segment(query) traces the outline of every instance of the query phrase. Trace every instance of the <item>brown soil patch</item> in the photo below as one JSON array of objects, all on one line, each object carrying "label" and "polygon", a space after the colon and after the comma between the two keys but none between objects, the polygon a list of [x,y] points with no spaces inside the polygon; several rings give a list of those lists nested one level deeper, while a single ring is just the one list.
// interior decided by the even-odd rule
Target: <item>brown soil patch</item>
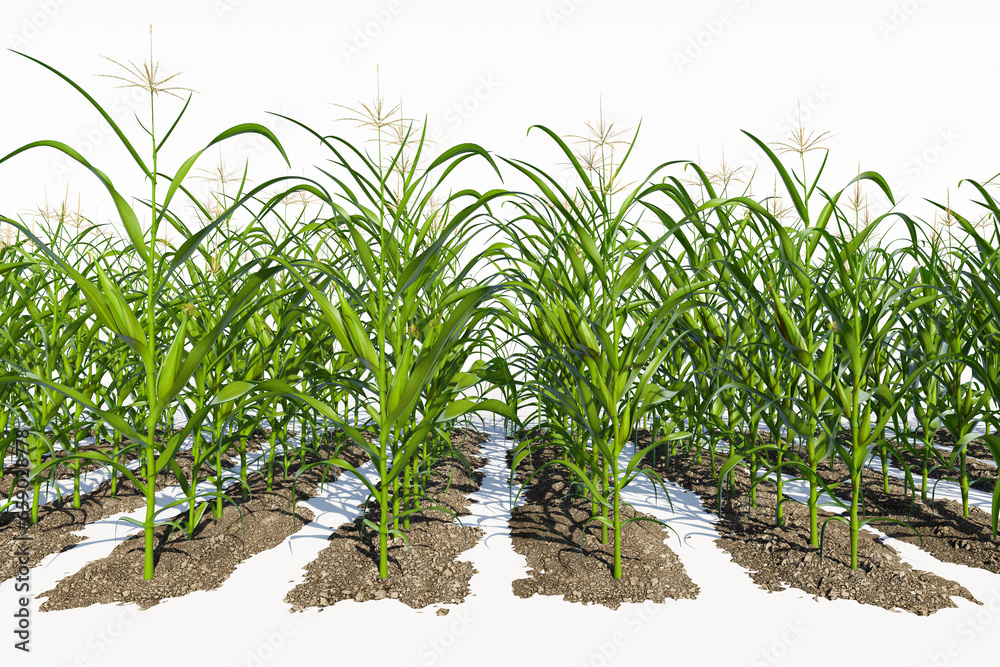
[{"label": "brown soil patch", "polygon": [[[74,608],[100,604],[132,602],[145,610],[169,598],[178,597],[199,590],[214,590],[227,580],[240,562],[255,554],[275,547],[314,518],[308,510],[295,508],[295,504],[313,496],[324,474],[335,479],[343,472],[340,468],[315,467],[306,472],[293,484],[294,475],[276,478],[271,491],[266,491],[264,478],[259,472],[248,475],[251,493],[249,500],[243,500],[240,485],[231,486],[226,494],[237,503],[225,502],[222,518],[214,521],[209,511],[204,515],[192,539],[188,540],[186,532],[163,526],[155,529],[155,577],[149,581],[143,580],[144,547],[141,533],[127,539],[117,546],[108,557],[90,563],[76,573],[61,580],[54,589],[41,594],[38,598],[49,598],[38,608],[42,611]],[[356,461],[362,457],[359,451],[352,454]],[[188,456],[187,471],[191,464]]]},{"label": "brown soil patch", "polygon": [[[3,475],[0,479],[0,497],[8,498],[16,477],[15,471],[23,471],[23,469],[12,464],[3,469]],[[45,472],[45,479],[50,480],[54,479],[61,480],[73,478],[74,474],[66,463],[57,464]],[[109,453],[111,444],[103,440],[100,446],[92,444],[79,447],[78,452],[83,453],[99,451]],[[103,468],[100,462],[89,460],[80,460],[80,476],[88,472]],[[50,461],[52,455],[46,454],[43,458],[43,463]],[[135,456],[131,456],[122,462],[126,464],[134,460]],[[64,457],[67,453],[60,451],[57,456]]]},{"label": "brown soil patch", "polygon": [[[390,575],[384,581],[378,575],[378,534],[366,528],[363,541],[359,535],[362,517],[339,528],[330,536],[330,542],[306,568],[305,581],[290,591],[285,598],[295,612],[310,607],[326,607],[343,600],[353,599],[360,602],[390,598],[417,609],[433,604],[462,602],[469,593],[469,580],[477,571],[470,562],[457,562],[456,557],[476,544],[486,534],[479,528],[463,528],[448,514],[438,510],[427,510],[411,515],[411,525],[407,535],[409,549],[401,538],[391,541],[388,554]],[[451,432],[452,446],[466,457],[473,470],[471,475],[455,458],[441,458],[433,469],[440,474],[431,477],[427,485],[427,494],[436,502],[422,501],[422,506],[427,507],[437,504],[448,508],[460,517],[467,514],[472,501],[468,495],[478,490],[483,476],[479,471],[486,463],[477,444],[487,441],[487,437],[473,429],[456,429]],[[378,524],[377,506],[372,502],[367,511],[367,519]]]},{"label": "brown soil patch", "polygon": [[[970,455],[966,460],[966,470],[970,481],[969,487],[988,493],[992,493],[995,487],[997,476],[997,467],[993,464],[977,460]],[[889,458],[894,466],[904,471],[908,467],[918,488],[918,495],[921,479],[924,453],[922,446],[917,445],[917,454],[905,449],[900,445],[897,452],[890,452]],[[933,480],[945,478],[957,480],[959,476],[959,465],[957,456],[954,469],[946,467],[950,452],[940,451],[936,452],[945,459],[945,467],[938,467],[928,471],[928,495],[932,492]],[[931,451],[928,466],[940,466]],[[988,454],[986,460],[991,460]]]},{"label": "brown soil patch", "polygon": [[[966,447],[968,456],[986,461],[993,461],[992,454],[988,447],[981,438],[977,438],[968,443]],[[933,440],[935,445],[949,449],[953,448],[956,440],[952,433],[946,429],[939,429],[934,435]],[[925,433],[921,427],[916,430],[916,436],[921,442]],[[942,452],[946,457],[949,452]]]},{"label": "brown soil patch", "polygon": [[[72,494],[65,495],[62,499],[39,507],[39,522],[28,527],[24,535],[30,538],[29,568],[36,566],[47,556],[70,548],[86,538],[73,533],[81,530],[86,524],[102,520],[119,513],[131,512],[145,505],[145,498],[129,479],[122,478],[118,485],[117,495],[111,498],[110,481],[106,481],[89,493],[81,495],[81,506],[78,510],[72,507]],[[22,534],[20,523],[12,512],[0,515],[0,553],[12,554],[16,543],[14,537]],[[16,576],[18,564],[13,558],[0,560],[0,582]],[[157,479],[156,489],[159,491],[177,483],[172,474],[162,474]],[[178,455],[178,463],[188,473],[192,466],[190,455]],[[122,531],[130,527],[122,523]]]},{"label": "brown soil patch", "polygon": [[[90,492],[81,494],[80,509],[72,508],[72,493],[64,494],[63,498],[38,507],[39,522],[28,527],[23,534],[29,538],[30,551],[28,567],[35,567],[47,556],[69,549],[86,538],[77,534],[86,524],[100,521],[116,514],[131,512],[145,506],[146,500],[133,483],[119,474],[116,496],[111,497],[111,483],[108,479]],[[12,554],[17,546],[16,536],[22,536],[21,523],[13,512],[0,514],[0,553]],[[13,558],[0,559],[0,583],[14,577],[20,564]],[[156,490],[159,491],[179,483],[168,467],[157,477]],[[176,454],[176,460],[185,476],[190,477],[194,462],[189,451]],[[236,464],[233,456],[239,455],[231,448],[222,458],[223,466],[230,467]],[[120,526],[123,531],[131,527],[124,523]],[[233,488],[238,495],[241,487],[237,486]]]},{"label": "brown soil patch", "polygon": [[[993,540],[990,514],[975,507],[970,507],[970,517],[963,517],[961,502],[941,499],[925,503],[919,497],[919,460],[907,451],[903,457],[917,467],[913,472],[918,487],[915,498],[902,480],[889,476],[889,494],[885,493],[882,473],[866,468],[862,474],[861,517],[882,517],[893,521],[872,521],[871,525],[888,536],[913,544],[942,561],[980,568],[1000,574],[1000,541]],[[835,459],[832,466],[829,460],[822,461],[817,471],[828,484],[843,482],[835,491],[835,495],[846,502],[850,500],[849,472],[841,460]],[[985,474],[996,476],[996,467],[969,459],[969,477]],[[954,437],[946,430],[938,430],[934,442],[945,445],[954,445]],[[972,486],[991,493],[994,482],[984,480]],[[935,478],[958,474],[939,469],[929,476]],[[764,431],[759,434],[759,444],[770,443],[770,434]],[[842,429],[838,434],[838,440],[849,442],[850,432]],[[911,529],[891,522],[904,520],[919,532],[919,536]],[[899,459],[890,453],[889,458],[898,467]],[[772,452],[766,452],[770,461],[775,460]]]},{"label": "brown soil patch", "polygon": [[[24,469],[11,464],[3,469],[3,474],[0,478],[0,497],[7,498],[17,477],[15,471],[19,473]],[[74,478],[74,472],[63,462],[47,470],[42,481],[44,491],[46,480],[65,480]],[[266,442],[267,434],[257,429],[247,441],[246,450],[248,454],[259,451]],[[112,456],[112,444],[106,440],[101,440],[99,444],[81,445],[76,452],[99,452]],[[103,463],[91,460],[80,460],[80,477],[85,473],[104,468]],[[224,466],[229,467],[234,466],[234,457],[238,458],[239,454],[234,447],[230,446],[228,451],[224,453],[222,458]],[[135,461],[139,457],[133,452],[118,457],[117,461],[123,465],[127,465]],[[72,500],[72,490],[69,490],[62,501],[57,501],[53,504],[57,506]],[[156,442],[161,442],[165,431],[156,429]],[[119,486],[126,482],[126,477],[116,472]],[[56,454],[57,458],[67,457],[67,452],[59,450]],[[47,453],[42,458],[43,462],[51,461],[51,454]],[[167,469],[161,473],[173,479],[172,473]],[[6,525],[6,519],[0,514],[0,526]],[[125,442],[120,445],[121,449],[127,447],[132,443]],[[95,432],[91,429],[87,434],[93,437]],[[81,492],[81,499],[87,494]],[[211,459],[207,464],[215,464]],[[174,429],[175,434],[180,429]],[[179,457],[186,455],[182,452]],[[90,493],[96,493],[96,489]]]},{"label": "brown soil patch", "polygon": [[[543,469],[532,479],[525,504],[515,509],[509,522],[514,550],[526,557],[530,572],[528,577],[513,582],[513,592],[520,597],[527,598],[537,594],[562,595],[565,601],[601,604],[615,610],[624,602],[661,601],[668,599],[695,599],[700,588],[689,578],[679,558],[665,543],[675,535],[660,525],[645,521],[637,521],[622,527],[622,577],[616,581],[613,577],[614,548],[610,530],[608,544],[601,544],[599,526],[591,522],[584,535],[584,525],[592,517],[589,499],[568,495],[573,477],[567,469],[555,464]],[[515,472],[515,481],[520,483],[537,468],[556,458],[556,452],[551,446],[533,450],[531,455],[520,462]],[[620,513],[623,519],[637,515],[631,508],[623,506]],[[513,450],[507,450],[508,467],[513,461]],[[654,518],[639,512],[642,517]]]},{"label": "brown soil patch", "polygon": [[[889,522],[872,521],[871,525],[888,536],[916,545],[939,560],[983,569],[1000,574],[1000,542],[992,538],[991,517],[977,507],[970,507],[970,517],[963,517],[961,502],[939,499],[932,503],[921,501],[918,488],[915,499],[902,480],[889,477],[889,495],[884,492],[882,472],[865,469],[862,474],[863,515],[907,522],[919,533],[919,537],[907,527]],[[819,474],[829,483],[849,478],[846,466],[838,459],[831,469],[827,461],[820,465]],[[850,499],[849,483],[836,490],[837,497]]]},{"label": "brown soil patch", "polygon": [[[957,583],[928,572],[918,571],[900,560],[898,552],[886,545],[880,537],[862,529],[859,538],[857,571],[850,568],[850,539],[848,527],[838,520],[827,523],[821,566],[819,549],[809,545],[809,514],[806,506],[793,502],[783,504],[785,521],[783,526],[775,526],[776,493],[774,485],[764,482],[757,486],[757,509],[748,506],[749,474],[743,467],[736,467],[736,488],[730,492],[728,484],[723,486],[721,521],[716,525],[721,536],[715,541],[739,565],[749,570],[750,577],[764,590],[779,591],[794,588],[832,600],[844,598],[892,610],[897,608],[919,615],[928,615],[944,608],[956,606],[951,597],[957,596],[979,603],[968,590]],[[696,464],[693,455],[679,451],[666,467],[660,456],[656,470],[666,478],[699,495],[707,513],[718,515],[717,481],[705,455],[702,464]],[[650,442],[650,433],[640,431],[640,446]],[[721,469],[725,457],[717,456],[716,472]],[[833,515],[820,509],[819,522]]]}]

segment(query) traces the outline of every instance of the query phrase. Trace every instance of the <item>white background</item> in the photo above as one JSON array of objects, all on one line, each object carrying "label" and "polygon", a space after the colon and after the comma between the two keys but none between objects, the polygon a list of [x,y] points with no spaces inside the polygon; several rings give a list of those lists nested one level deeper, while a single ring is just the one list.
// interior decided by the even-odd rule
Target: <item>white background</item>
[{"label": "white background", "polygon": [[[642,180],[653,167],[669,160],[695,159],[709,171],[717,171],[724,156],[730,168],[761,158],[741,129],[770,142],[786,139],[796,124],[799,106],[807,132],[831,131],[824,144],[832,150],[821,187],[833,193],[860,169],[880,171],[892,185],[902,211],[931,221],[936,212],[923,198],[944,202],[950,189],[952,207],[973,220],[981,215],[963,178],[986,181],[999,171],[994,77],[1000,58],[992,45],[1000,7],[988,2],[727,0],[700,3],[578,0],[489,3],[434,0],[334,2],[239,0],[180,0],[167,3],[64,0],[9,0],[3,4],[1,38],[4,45],[45,61],[80,84],[106,107],[141,152],[149,149],[132,113],[147,121],[150,103],[136,88],[115,88],[122,82],[94,75],[125,73],[102,55],[124,64],[149,62],[149,24],[159,78],[183,72],[169,83],[198,91],[162,156],[160,170],[172,174],[184,159],[228,126],[253,120],[274,128],[292,158],[290,173],[264,142],[243,137],[226,142],[221,156],[228,170],[240,169],[249,158],[253,182],[289,173],[321,177],[311,167],[327,157],[303,131],[266,114],[267,110],[293,116],[324,134],[338,133],[359,145],[372,136],[337,118],[347,115],[332,103],[355,107],[376,97],[376,64],[387,107],[402,102],[405,116],[429,121],[432,154],[459,142],[474,141],[493,153],[534,163],[567,183],[574,182],[553,142],[528,126],[542,123],[562,135],[586,134],[585,122],[597,123],[601,104],[605,119],[628,140],[641,119],[642,128],[622,181]],[[0,155],[36,139],[56,139],[71,145],[111,177],[125,196],[148,197],[148,185],[106,124],[77,92],[35,63],[6,50],[0,54],[1,126]],[[110,199],[89,173],[53,150],[42,147],[0,165],[0,211],[14,218],[65,198],[94,220],[109,221]],[[178,100],[162,94],[157,100],[159,136],[182,107]],[[450,184],[486,188],[499,183],[484,170],[475,168]],[[775,171],[764,163],[754,181],[757,196],[772,192]],[[214,148],[197,165],[209,169],[220,161]],[[507,184],[520,185],[511,167],[503,168]],[[823,153],[808,154],[811,177]],[[191,186],[207,194],[206,182],[192,180]],[[883,198],[873,192],[869,202],[878,207]]]},{"label": "white background", "polygon": [[[406,116],[428,119],[439,149],[465,140],[567,177],[553,142],[527,127],[538,122],[563,135],[584,133],[603,105],[604,119],[622,130],[643,124],[625,180],[641,179],[662,161],[692,159],[715,171],[725,155],[730,166],[754,159],[744,129],[768,141],[784,140],[795,125],[798,102],[807,131],[830,131],[831,156],[822,186],[836,192],[861,168],[879,171],[891,182],[904,211],[931,220],[935,212],[921,198],[943,201],[950,186],[952,205],[971,219],[980,215],[961,179],[989,180],[1000,168],[995,77],[1000,58],[994,44],[1000,5],[983,2],[893,0],[660,2],[577,0],[483,2],[431,0],[325,2],[238,0],[147,2],[63,0],[4,0],[0,14],[1,43],[52,65],[91,92],[143,151],[149,148],[132,114],[148,119],[148,99],[95,74],[123,74],[105,56],[123,63],[148,61],[150,23],[160,78],[183,71],[172,83],[199,91],[163,154],[160,170],[169,173],[223,129],[241,122],[265,122],[288,148],[294,174],[316,175],[311,166],[324,156],[304,133],[265,114],[268,110],[296,117],[323,133],[339,133],[359,143],[371,135],[356,131],[333,103],[355,106],[374,97],[376,63],[387,105],[403,100]],[[938,563],[925,553],[905,549],[907,561],[968,585],[985,607],[964,603],[926,619],[847,602],[814,601],[797,590],[767,596],[712,543],[705,516],[692,511],[687,529],[699,535],[677,551],[704,593],[700,601],[663,605],[665,613],[632,637],[635,608],[615,613],[547,598],[524,601],[484,594],[445,618],[386,604],[341,604],[317,617],[290,616],[280,598],[301,570],[281,550],[249,563],[224,591],[189,596],[141,614],[114,605],[36,617],[37,664],[109,664],[141,655],[146,665],[174,664],[179,653],[161,651],[164,628],[179,629],[207,664],[259,665],[267,641],[290,622],[295,636],[269,665],[313,658],[372,658],[391,635],[405,663],[430,664],[420,648],[453,634],[453,624],[470,612],[482,619],[438,664],[506,664],[532,656],[552,664],[633,664],[643,658],[705,660],[704,641],[736,664],[841,664],[848,654],[867,664],[966,664],[993,655],[999,580],[987,572]],[[6,50],[0,52],[0,156],[38,138],[65,141],[106,173],[127,196],[148,197],[147,186],[114,135],[77,92],[35,63]],[[38,149],[0,164],[0,212],[14,218],[65,196],[93,219],[108,221],[111,200],[90,175],[51,149]],[[250,159],[255,180],[286,174],[270,147],[240,137],[226,144],[222,156],[229,170]],[[520,656],[508,641],[512,624],[555,629]],[[157,106],[160,135],[182,105],[161,95]],[[629,639],[610,661],[601,653],[619,630]],[[482,567],[506,591],[507,571]],[[766,164],[758,177],[763,192],[774,178]],[[211,169],[219,158],[213,150],[197,166]],[[480,170],[472,186],[497,185]],[[1,608],[13,609],[12,592],[6,587]],[[808,634],[788,634],[803,623]]]}]

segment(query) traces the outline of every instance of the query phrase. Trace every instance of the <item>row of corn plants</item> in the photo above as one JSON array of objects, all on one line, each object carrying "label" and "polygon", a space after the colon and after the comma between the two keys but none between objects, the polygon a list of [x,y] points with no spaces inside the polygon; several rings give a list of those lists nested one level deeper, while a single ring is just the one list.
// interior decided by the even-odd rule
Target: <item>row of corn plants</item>
[{"label": "row of corn plants", "polygon": [[[456,421],[493,412],[519,432],[528,410],[549,438],[528,438],[516,446],[515,465],[545,444],[576,480],[573,492],[590,501],[593,527],[614,550],[613,577],[622,577],[621,528],[638,517],[624,507],[620,493],[639,475],[648,475],[668,497],[649,457],[707,456],[722,488],[743,465],[751,475],[750,503],[763,480],[774,479],[779,499],[774,522],[782,524],[786,475],[809,482],[810,541],[820,547],[819,495],[835,489],[818,472],[823,460],[840,460],[847,468],[848,517],[855,568],[858,532],[875,517],[862,517],[861,474],[871,457],[911,452],[923,463],[907,481],[925,500],[935,467],[955,476],[968,514],[967,448],[979,423],[996,428],[1000,350],[997,207],[985,183],[967,182],[980,198],[987,228],[940,205],[951,228],[948,245],[932,225],[896,212],[868,220],[862,204],[863,187],[893,201],[882,176],[865,171],[835,192],[819,187],[828,152],[816,167],[807,141],[790,147],[799,164],[787,165],[773,148],[748,134],[776,172],[782,194],[754,198],[749,182],[737,187],[731,173],[711,174],[689,161],[662,162],[637,184],[621,185],[623,169],[637,141],[617,142],[602,122],[579,153],[547,126],[532,127],[568,161],[576,186],[566,186],[536,165],[493,155],[476,144],[459,144],[430,158],[426,127],[373,103],[362,123],[375,131],[375,153],[283,115],[291,131],[314,139],[329,156],[315,177],[275,176],[253,186],[247,172],[219,175],[210,200],[200,199],[191,183],[206,152],[245,134],[260,137],[288,162],[280,138],[263,124],[241,123],[210,136],[180,164],[164,167],[164,148],[192,101],[152,75],[123,81],[147,91],[146,154],[93,97],[56,69],[27,57],[77,91],[110,126],[150,188],[130,204],[109,176],[64,142],[39,139],[0,157],[0,169],[28,150],[58,151],[81,164],[111,198],[123,240],[80,216],[69,226],[64,208],[42,232],[23,219],[1,218],[13,234],[0,249],[0,423],[5,428],[0,453],[7,456],[13,425],[27,425],[34,513],[60,465],[72,474],[77,507],[83,466],[96,464],[111,472],[113,494],[124,478],[145,497],[143,577],[154,578],[156,527],[166,524],[193,536],[202,521],[217,520],[232,495],[223,459],[235,453],[240,498],[249,497],[249,440],[263,432],[261,475],[270,489],[276,479],[340,466],[367,486],[371,510],[362,526],[377,542],[379,575],[387,578],[390,545],[405,540],[414,513],[443,508],[425,493],[434,462],[455,456],[447,434]],[[487,191],[453,185],[464,162],[485,167],[501,184]],[[156,506],[156,486],[168,473],[185,493],[167,508]],[[890,222],[900,222],[908,235],[895,247],[872,244]],[[184,105],[163,123],[159,95],[177,96]],[[938,427],[955,436],[951,455],[931,446]],[[656,438],[642,449],[634,445],[638,430],[651,425]],[[349,462],[348,446],[363,452],[372,474]],[[1000,461],[1000,439],[989,433],[984,441]],[[177,458],[187,448],[193,465],[185,472]],[[1000,486],[993,499],[994,536],[1000,504]],[[523,180],[519,191],[502,186],[505,177]],[[909,427],[912,410],[923,436]],[[772,438],[760,443],[762,423]]]}]

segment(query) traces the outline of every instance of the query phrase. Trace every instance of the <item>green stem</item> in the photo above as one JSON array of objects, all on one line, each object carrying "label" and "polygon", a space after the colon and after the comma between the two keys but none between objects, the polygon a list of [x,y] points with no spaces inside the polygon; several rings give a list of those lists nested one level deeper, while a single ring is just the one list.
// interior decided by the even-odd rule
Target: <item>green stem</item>
[{"label": "green stem", "polygon": [[852,488],[851,495],[850,522],[851,569],[857,569],[858,565],[858,540],[860,527],[859,526],[858,509],[860,498],[860,491],[861,471],[859,470],[851,475],[851,484]]},{"label": "green stem", "polygon": [[613,578],[617,580],[622,577],[621,546],[621,533],[620,506],[620,495],[616,489],[613,493],[613,513],[614,543],[614,563]]}]

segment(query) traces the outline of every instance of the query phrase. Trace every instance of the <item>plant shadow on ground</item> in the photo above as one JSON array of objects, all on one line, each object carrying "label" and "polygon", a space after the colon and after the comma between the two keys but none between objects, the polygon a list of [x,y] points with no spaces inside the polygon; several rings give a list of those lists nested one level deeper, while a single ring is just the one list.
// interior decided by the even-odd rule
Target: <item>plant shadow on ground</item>
[{"label": "plant shadow on ground", "polygon": [[[474,546],[486,533],[480,529],[461,526],[449,513],[428,508],[434,505],[446,507],[461,519],[473,501],[468,497],[479,489],[483,474],[479,471],[486,463],[477,444],[487,441],[487,436],[472,429],[456,429],[451,432],[452,447],[471,465],[471,471],[455,456],[446,456],[437,460],[427,484],[427,498],[420,505],[429,509],[411,515],[410,529],[406,533],[408,544],[399,538],[390,541],[388,578],[383,580],[378,575],[378,534],[368,528],[361,539],[362,517],[340,527],[330,536],[329,543],[306,568],[305,581],[289,592],[285,599],[295,612],[310,607],[323,608],[344,600],[366,601],[371,600],[394,599],[415,609],[421,609],[433,604],[461,603],[469,593],[469,581],[477,571],[471,563],[457,560],[458,556]],[[377,507],[370,503],[367,510],[368,520],[378,522]]]},{"label": "plant shadow on ground", "polygon": [[[572,477],[567,469],[556,464],[543,468],[531,481],[524,505],[515,508],[509,521],[513,546],[516,552],[525,556],[530,571],[529,576],[513,582],[513,593],[523,598],[539,595],[561,595],[565,601],[603,605],[615,610],[623,603],[639,603],[648,600],[661,603],[669,599],[695,599],[700,589],[689,577],[679,559],[665,542],[674,536],[667,528],[649,521],[635,521],[622,528],[622,578],[613,579],[613,544],[601,544],[599,527],[593,521],[584,532],[584,525],[592,517],[590,500],[572,492]],[[520,485],[533,472],[558,456],[557,450],[549,445],[535,449],[517,465],[514,482]],[[529,433],[519,433],[517,439],[540,438],[538,445],[546,442],[546,432],[536,430]],[[623,505],[622,520],[638,516],[654,518]],[[507,466],[513,462],[513,450],[507,450]]]},{"label": "plant shadow on ground", "polygon": [[[751,579],[766,591],[782,591],[792,588],[832,600],[849,599],[891,610],[903,610],[919,615],[928,615],[944,608],[957,606],[951,597],[961,597],[981,605],[963,586],[932,573],[916,570],[900,559],[899,553],[871,531],[862,530],[859,536],[859,567],[855,571],[850,568],[850,536],[847,526],[835,519],[826,524],[821,565],[819,548],[809,545],[809,508],[797,502],[784,502],[784,525],[776,526],[776,487],[767,481],[757,484],[757,508],[748,505],[750,478],[746,468],[737,465],[735,488],[730,489],[728,481],[722,489],[722,512],[717,528],[720,534],[715,543],[739,565],[747,569]],[[678,449],[670,458],[668,465],[661,452],[654,467],[663,477],[698,494],[706,512],[718,516],[718,474],[726,457],[717,455],[714,475],[707,453],[702,453],[702,462],[698,464],[695,454]],[[651,431],[639,430],[638,441],[640,447],[651,442]],[[905,532],[916,541],[913,532],[891,523],[890,535]],[[819,509],[820,522],[834,515]],[[845,476],[835,473],[831,481],[841,481]],[[881,485],[881,475],[877,475],[877,483]]]},{"label": "plant shadow on ground", "polygon": [[[889,475],[889,493],[885,491],[882,471],[865,468],[862,475],[862,504],[860,510],[864,518],[879,517],[889,521],[873,520],[870,525],[889,537],[910,543],[942,561],[983,569],[1000,574],[1000,542],[993,539],[990,515],[977,507],[970,507],[970,517],[964,517],[960,502],[934,496],[933,480],[957,477],[959,471],[941,468],[931,471],[927,502],[922,500],[919,493],[921,447],[917,447],[917,455],[905,450],[892,440],[888,444],[901,454],[888,453],[888,461],[895,467],[900,468],[901,459],[908,464],[918,488],[915,496],[902,479]],[[996,466],[969,458],[968,465],[970,479],[979,478],[976,483],[970,483],[970,487],[991,494],[995,486]],[[847,467],[839,460],[824,460],[817,471],[827,484],[835,484],[849,478]],[[954,444],[954,437],[943,428],[935,434],[934,443],[948,448]],[[850,488],[848,483],[835,489],[835,495],[842,500],[850,502]],[[991,456],[982,441],[974,441],[968,445],[982,455]],[[837,437],[843,442],[849,442],[850,433],[842,430]],[[760,434],[761,442],[771,442],[768,432]],[[766,452],[765,460],[774,462],[773,452]],[[900,525],[896,521],[908,523],[913,529]]]},{"label": "plant shadow on ground", "polygon": [[[25,534],[31,538],[31,546],[28,567],[35,567],[47,556],[69,550],[87,538],[77,534],[86,524],[101,521],[117,514],[132,512],[145,505],[145,498],[126,477],[119,475],[116,494],[112,497],[110,480],[106,480],[90,491],[81,494],[80,508],[72,508],[72,492],[39,507],[39,522],[29,526]],[[0,548],[13,549],[13,537],[21,533],[20,523],[14,513],[0,514]],[[0,561],[0,583],[16,576],[18,562],[14,559]],[[176,456],[176,461],[185,475],[189,477],[193,464],[190,452],[179,452]],[[177,484],[174,474],[168,470],[158,476],[156,487],[158,492]],[[234,466],[238,453],[231,447],[221,459],[224,466]],[[4,482],[10,484],[14,475],[5,475]],[[121,530],[126,530],[127,526],[122,524]]]},{"label": "plant shadow on ground", "polygon": [[[299,509],[292,515],[293,502],[306,499],[314,494],[323,473],[311,471],[301,478],[292,493],[294,465],[286,478],[276,478],[272,491],[267,491],[264,479],[258,472],[249,475],[250,497],[244,501],[239,483],[229,488],[225,495],[234,502],[224,502],[222,518],[215,520],[206,512],[189,541],[186,532],[162,525],[155,531],[157,578],[146,582],[142,576],[143,551],[141,534],[129,537],[116,546],[108,556],[94,561],[59,581],[52,590],[39,594],[39,599],[46,598],[39,611],[87,607],[93,604],[134,603],[144,610],[169,598],[178,597],[197,590],[211,590],[219,587],[242,560],[278,544],[312,518],[308,511]],[[70,534],[88,523],[142,507],[146,502],[132,484],[125,480],[120,483],[117,498],[109,498],[110,486],[107,481],[83,500],[86,508],[60,510],[71,515],[72,521],[50,526],[55,512],[46,512],[45,518],[29,530],[41,529],[43,551],[66,551],[85,538]],[[185,452],[176,456],[185,476],[190,475],[192,464],[190,453]],[[161,490],[178,482],[171,473],[158,476],[157,489]],[[235,450],[231,449],[223,459],[223,465],[234,465]],[[36,540],[32,548],[32,557],[41,559],[42,553],[36,553]],[[186,506],[174,517],[180,520],[186,516]]]}]

